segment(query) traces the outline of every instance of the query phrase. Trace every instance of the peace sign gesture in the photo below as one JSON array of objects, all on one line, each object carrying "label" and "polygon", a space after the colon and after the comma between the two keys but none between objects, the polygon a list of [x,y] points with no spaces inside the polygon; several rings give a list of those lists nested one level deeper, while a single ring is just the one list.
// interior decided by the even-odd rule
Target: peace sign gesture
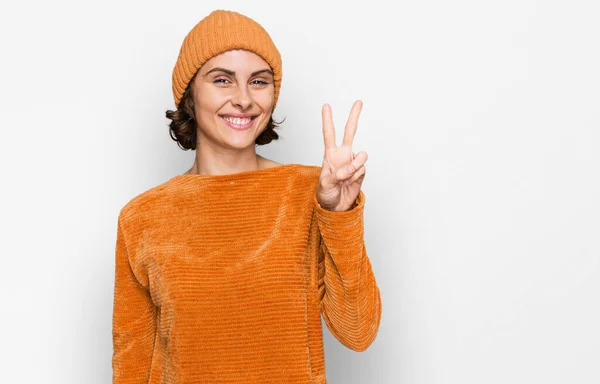
[{"label": "peace sign gesture", "polygon": [[366,172],[365,163],[368,157],[366,152],[353,153],[352,144],[357,128],[359,115],[362,108],[362,101],[356,100],[353,105],[345,129],[342,145],[339,148],[336,144],[334,127],[331,108],[330,104],[324,104],[322,109],[323,129],[325,152],[317,190],[317,200],[322,208],[332,211],[346,211],[352,208],[360,190]]}]

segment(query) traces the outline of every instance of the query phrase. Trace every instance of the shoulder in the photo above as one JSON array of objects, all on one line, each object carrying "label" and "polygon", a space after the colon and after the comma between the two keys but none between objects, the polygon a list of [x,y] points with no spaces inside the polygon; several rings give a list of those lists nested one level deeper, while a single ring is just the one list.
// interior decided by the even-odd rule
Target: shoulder
[{"label": "shoulder", "polygon": [[133,221],[140,222],[144,217],[153,215],[159,207],[164,207],[164,203],[169,201],[169,181],[165,181],[165,182],[150,188],[136,195],[124,204],[120,210],[119,215],[119,221],[125,225]]},{"label": "shoulder", "polygon": [[300,167],[300,171],[307,177],[313,179],[318,179],[321,172],[321,168],[320,166],[310,165],[301,165]]},{"label": "shoulder", "polygon": [[261,161],[259,162],[261,162],[260,166],[262,169],[275,167],[285,165],[266,158],[260,157]]},{"label": "shoulder", "polygon": [[295,193],[311,193],[316,187],[320,178],[321,168],[320,166],[300,164],[290,165],[289,170],[292,174],[293,184],[294,188],[293,189]]},{"label": "shoulder", "polygon": [[269,159],[263,157],[259,155],[260,160],[262,169],[280,167],[290,167],[300,175],[310,179],[318,179],[321,171],[321,166],[310,165],[298,164],[285,164],[279,163]]}]

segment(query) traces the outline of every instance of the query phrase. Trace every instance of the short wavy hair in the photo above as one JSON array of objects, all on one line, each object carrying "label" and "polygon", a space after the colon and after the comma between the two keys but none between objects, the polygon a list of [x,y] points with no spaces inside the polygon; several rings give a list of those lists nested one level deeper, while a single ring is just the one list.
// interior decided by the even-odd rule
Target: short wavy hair
[{"label": "short wavy hair", "polygon": [[[193,98],[191,86],[194,82],[196,75],[193,76],[184,92],[176,111],[170,110],[166,110],[166,117],[172,121],[169,124],[171,138],[178,143],[179,147],[185,150],[195,150],[197,142],[197,131],[198,125],[195,118]],[[276,131],[285,119],[280,122],[276,122],[271,115],[265,129],[255,140],[255,145],[263,145],[268,144],[273,141],[279,139],[279,135]]]}]

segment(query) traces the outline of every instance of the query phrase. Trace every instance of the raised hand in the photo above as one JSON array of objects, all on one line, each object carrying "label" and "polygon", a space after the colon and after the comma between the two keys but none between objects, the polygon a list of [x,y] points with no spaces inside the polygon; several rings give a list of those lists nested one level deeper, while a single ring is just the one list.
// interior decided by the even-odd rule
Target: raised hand
[{"label": "raised hand", "polygon": [[334,127],[331,108],[330,104],[324,104],[322,110],[323,132],[325,151],[321,172],[317,189],[317,200],[322,208],[332,211],[346,211],[352,208],[359,193],[366,172],[365,163],[368,157],[365,151],[356,153],[352,152],[352,144],[357,128],[360,112],[362,108],[362,101],[358,100],[353,105],[345,129],[342,145],[338,147],[336,144]]}]

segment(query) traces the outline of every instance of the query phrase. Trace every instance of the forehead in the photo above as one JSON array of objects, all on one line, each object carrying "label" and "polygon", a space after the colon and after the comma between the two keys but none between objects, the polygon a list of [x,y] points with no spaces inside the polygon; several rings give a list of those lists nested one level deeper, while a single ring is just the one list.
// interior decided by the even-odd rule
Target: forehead
[{"label": "forehead", "polygon": [[219,54],[211,58],[202,65],[202,74],[203,74],[215,67],[220,67],[241,73],[245,72],[249,73],[261,69],[270,69],[269,65],[262,57],[255,53],[247,50],[239,49],[234,49]]}]

